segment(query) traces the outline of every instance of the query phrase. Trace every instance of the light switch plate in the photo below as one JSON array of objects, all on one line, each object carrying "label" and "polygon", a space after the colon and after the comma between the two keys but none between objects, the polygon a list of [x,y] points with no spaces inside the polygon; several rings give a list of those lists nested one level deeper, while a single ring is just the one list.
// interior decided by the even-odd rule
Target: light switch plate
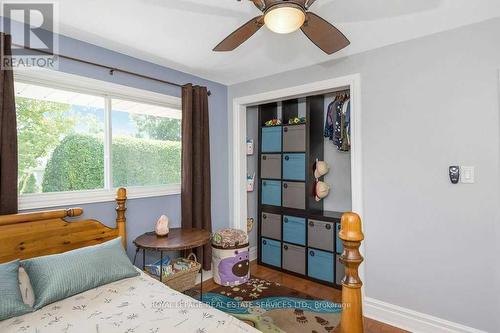
[{"label": "light switch plate", "polygon": [[475,167],[471,166],[461,166],[460,169],[460,182],[466,184],[471,184],[475,182]]}]

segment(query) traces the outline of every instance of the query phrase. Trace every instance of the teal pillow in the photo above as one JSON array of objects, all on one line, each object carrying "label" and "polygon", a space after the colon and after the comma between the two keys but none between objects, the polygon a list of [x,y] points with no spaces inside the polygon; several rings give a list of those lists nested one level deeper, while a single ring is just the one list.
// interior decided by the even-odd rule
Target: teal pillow
[{"label": "teal pillow", "polygon": [[82,248],[60,254],[51,255],[34,258],[22,261],[21,264],[27,272],[34,291],[35,299],[34,309],[39,309],[44,306],[90,289],[122,279],[140,275],[127,256],[121,244],[121,238],[117,238],[102,244]]},{"label": "teal pillow", "polygon": [[13,317],[22,315],[34,310],[24,303],[19,286],[19,259],[5,264],[0,264],[0,321]]}]

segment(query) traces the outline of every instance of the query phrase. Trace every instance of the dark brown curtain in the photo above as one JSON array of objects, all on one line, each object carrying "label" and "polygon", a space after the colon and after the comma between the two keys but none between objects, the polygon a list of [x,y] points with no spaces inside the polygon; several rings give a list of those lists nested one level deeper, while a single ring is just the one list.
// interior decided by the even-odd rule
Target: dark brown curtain
[{"label": "dark brown curtain", "polygon": [[[210,165],[209,121],[207,88],[189,84],[182,87],[182,190],[181,194],[182,214],[182,228],[200,228],[212,232],[211,217],[211,198]],[[208,271],[211,267],[211,245],[204,246],[203,268]],[[200,254],[197,250],[198,259]]]},{"label": "dark brown curtain", "polygon": [[[17,132],[13,71],[8,69],[1,69],[0,90],[1,95],[0,104],[0,215],[17,213],[18,208],[17,187],[17,174],[18,170],[17,147]],[[2,49],[1,60],[3,63],[5,57],[11,56],[11,36],[0,32],[1,51]]]}]

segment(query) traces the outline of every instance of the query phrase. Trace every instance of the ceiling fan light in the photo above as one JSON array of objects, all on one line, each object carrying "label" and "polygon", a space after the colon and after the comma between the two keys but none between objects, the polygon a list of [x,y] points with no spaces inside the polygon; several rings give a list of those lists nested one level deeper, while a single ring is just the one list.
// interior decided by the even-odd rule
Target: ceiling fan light
[{"label": "ceiling fan light", "polygon": [[305,13],[303,9],[298,6],[294,5],[287,5],[285,6],[275,6],[265,13],[264,20],[266,26],[272,31],[276,33],[285,34],[293,32],[301,28],[305,21]]}]

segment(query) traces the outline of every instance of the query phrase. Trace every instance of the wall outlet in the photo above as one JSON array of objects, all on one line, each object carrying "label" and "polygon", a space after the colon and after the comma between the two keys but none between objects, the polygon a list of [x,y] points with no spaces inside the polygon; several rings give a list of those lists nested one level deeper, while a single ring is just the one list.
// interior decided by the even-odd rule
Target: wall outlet
[{"label": "wall outlet", "polygon": [[475,182],[475,167],[473,166],[461,166],[460,169],[460,182],[466,184],[471,184]]}]

